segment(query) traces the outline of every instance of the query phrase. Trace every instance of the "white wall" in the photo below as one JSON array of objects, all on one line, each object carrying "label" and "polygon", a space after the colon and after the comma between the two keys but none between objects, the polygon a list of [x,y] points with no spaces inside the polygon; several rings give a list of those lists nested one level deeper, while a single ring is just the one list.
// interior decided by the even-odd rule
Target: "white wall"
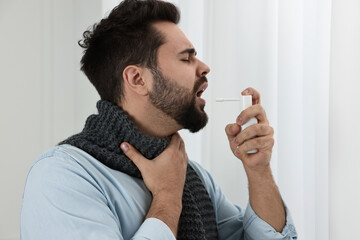
[{"label": "white wall", "polygon": [[[21,201],[22,188],[30,158],[34,158],[38,154],[36,149],[29,142],[34,135],[35,137],[39,130],[36,126],[40,112],[39,107],[41,104],[41,94],[39,94],[41,72],[39,69],[41,58],[39,53],[41,50],[40,44],[36,44],[27,50],[31,43],[36,43],[41,41],[41,31],[39,26],[35,24],[31,29],[31,24],[26,28],[21,28],[23,22],[36,23],[40,22],[40,9],[35,6],[28,6],[28,12],[23,11],[21,16],[16,19],[13,17],[20,5],[19,1],[8,2],[1,2],[0,27],[2,34],[0,48],[0,64],[1,68],[0,75],[1,82],[0,93],[1,122],[0,127],[1,136],[0,141],[1,154],[0,181],[1,191],[0,206],[1,210],[0,229],[1,237],[11,237],[15,238],[18,231],[19,213],[19,208]],[[21,52],[26,52],[26,55],[21,56]],[[31,87],[34,85],[38,86],[35,88]],[[9,24],[12,20],[14,24]],[[28,91],[32,91],[31,95]]]},{"label": "white wall", "polygon": [[330,92],[330,123],[329,154],[330,158],[329,173],[330,192],[329,196],[330,210],[330,240],[351,239],[359,239],[360,193],[359,189],[360,177],[360,157],[359,144],[360,126],[359,122],[360,116],[360,8],[360,1],[356,0],[333,0],[332,17],[331,71]]},{"label": "white wall", "polygon": [[101,17],[101,3],[96,1],[48,0],[34,0],[30,1],[12,0],[10,1],[0,1],[0,27],[1,31],[0,44],[0,107],[1,111],[0,126],[1,135],[0,140],[1,157],[0,168],[0,239],[19,239],[19,216],[23,189],[26,176],[29,168],[33,161],[45,150],[71,134],[82,129],[86,116],[94,111],[97,95],[88,81],[79,70],[79,62],[81,50],[77,45],[77,40],[81,38],[82,31]]}]

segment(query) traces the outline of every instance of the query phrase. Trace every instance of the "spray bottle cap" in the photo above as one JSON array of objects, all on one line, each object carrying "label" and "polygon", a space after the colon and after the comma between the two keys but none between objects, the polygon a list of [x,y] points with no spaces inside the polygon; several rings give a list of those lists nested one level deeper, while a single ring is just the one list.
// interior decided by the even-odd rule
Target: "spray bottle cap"
[{"label": "spray bottle cap", "polygon": [[242,96],[241,107],[241,111],[242,111],[251,106],[252,106],[252,96],[250,95],[244,95],[246,96]]}]

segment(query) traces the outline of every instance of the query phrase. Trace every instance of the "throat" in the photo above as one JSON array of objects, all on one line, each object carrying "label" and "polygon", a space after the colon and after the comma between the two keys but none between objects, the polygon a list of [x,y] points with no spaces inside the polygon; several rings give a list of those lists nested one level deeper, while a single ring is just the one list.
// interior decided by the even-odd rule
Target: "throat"
[{"label": "throat", "polygon": [[170,136],[178,131],[182,128],[175,120],[160,110],[152,106],[148,106],[146,111],[144,108],[143,111],[136,111],[135,115],[134,112],[128,114],[131,119],[141,132],[148,136],[153,137],[161,138]]}]

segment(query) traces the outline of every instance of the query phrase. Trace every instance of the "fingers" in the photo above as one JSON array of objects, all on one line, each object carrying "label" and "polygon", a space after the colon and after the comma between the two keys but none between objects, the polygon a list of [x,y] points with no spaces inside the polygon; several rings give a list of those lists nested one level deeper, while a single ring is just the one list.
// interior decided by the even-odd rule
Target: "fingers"
[{"label": "fingers", "polygon": [[178,149],[180,148],[180,145],[183,140],[182,139],[178,133],[176,132],[171,138],[169,145],[168,144],[167,149],[171,148]]},{"label": "fingers", "polygon": [[[125,142],[120,145],[120,147],[128,158],[134,162],[134,164],[139,168],[140,172],[143,166],[143,165],[147,163],[147,161],[142,161],[147,159],[143,157],[141,153],[140,153],[130,144],[126,142]],[[168,146],[167,145],[167,149],[171,149],[171,148],[185,152],[185,145],[182,139],[178,133],[175,133],[172,137]]]},{"label": "fingers", "polygon": [[260,152],[264,152],[272,149],[272,148],[274,144],[274,139],[270,136],[262,136],[264,137],[259,137],[251,139],[236,147],[235,154],[237,156],[242,158],[240,159],[245,159],[247,155],[246,153],[251,150],[256,149]]},{"label": "fingers", "polygon": [[236,135],[240,132],[241,128],[238,124],[229,124],[225,127],[225,131],[227,136],[230,142],[231,141],[237,136]]},{"label": "fingers", "polygon": [[125,142],[120,145],[120,146],[126,156],[139,168],[140,172],[142,172],[142,168],[143,170],[145,164],[147,163],[146,158],[145,158],[130,144],[126,142]]},{"label": "fingers", "polygon": [[[273,137],[274,131],[272,127],[268,125],[264,124],[256,124],[246,128],[236,136],[230,142],[230,146],[235,156],[242,160],[245,165],[253,167],[259,165],[264,165],[268,164],[271,156],[272,148],[274,144],[274,140]],[[258,153],[250,154],[247,152],[256,149]],[[252,160],[255,160],[255,162],[248,162]]]},{"label": "fingers", "polygon": [[255,124],[245,129],[239,134],[235,137],[234,138],[232,143],[237,146],[242,144],[251,139],[257,137],[268,136],[272,137],[274,133],[274,131],[272,127],[268,125],[262,124]]},{"label": "fingers", "polygon": [[165,150],[168,151],[173,152],[173,154],[181,154],[184,156],[186,156],[186,161],[187,159],[187,155],[185,149],[185,144],[179,133],[176,132],[172,137],[170,142],[169,144]]},{"label": "fingers", "polygon": [[269,123],[264,109],[263,109],[261,105],[257,104],[252,106],[251,106],[241,112],[239,116],[237,118],[237,124],[242,125],[246,123],[250,118],[254,117],[258,119],[258,123],[261,124],[267,124]]},{"label": "fingers", "polygon": [[178,146],[176,153],[176,154],[180,154],[181,155],[183,160],[184,160],[183,163],[186,164],[187,164],[188,159],[187,154],[185,148],[185,144],[183,140],[179,134],[177,133],[173,135],[172,140],[174,137],[174,142],[176,142],[176,146]]},{"label": "fingers", "polygon": [[241,112],[237,119],[237,124],[242,125],[248,121],[251,117],[256,117],[261,125],[263,123],[268,123],[268,122],[265,111],[264,110],[260,104],[261,104],[261,99],[260,94],[256,89],[250,87],[241,92],[242,95],[251,95],[252,97],[252,106]]},{"label": "fingers", "polygon": [[[273,128],[269,126],[269,123],[264,110],[260,104],[261,100],[260,93],[252,88],[247,88],[240,94],[245,95],[251,95],[253,105],[241,112],[237,119],[235,124],[230,124],[226,126],[225,130],[230,143],[231,149],[236,157],[240,159],[243,163],[245,168],[259,169],[263,169],[263,167],[268,167],[271,157],[274,140],[273,136],[274,132]],[[258,123],[249,126],[242,130],[242,126],[252,118],[257,118]],[[249,153],[249,151],[257,149],[257,153]]]},{"label": "fingers", "polygon": [[185,145],[184,141],[180,138],[179,150],[182,152],[185,152]]},{"label": "fingers", "polygon": [[261,102],[261,97],[259,92],[253,88],[250,87],[246,89],[240,94],[245,95],[252,95],[252,103],[253,105],[258,104],[262,103]]},{"label": "fingers", "polygon": [[[268,136],[263,136],[265,137],[260,137],[252,139],[237,147],[235,151],[234,150],[234,155],[238,158],[243,162],[245,168],[250,168],[254,169],[257,168],[261,168],[269,166],[271,157],[272,149],[274,144],[274,140],[272,137]],[[257,153],[253,154],[247,154],[247,152],[252,150],[254,149],[258,149]]]}]

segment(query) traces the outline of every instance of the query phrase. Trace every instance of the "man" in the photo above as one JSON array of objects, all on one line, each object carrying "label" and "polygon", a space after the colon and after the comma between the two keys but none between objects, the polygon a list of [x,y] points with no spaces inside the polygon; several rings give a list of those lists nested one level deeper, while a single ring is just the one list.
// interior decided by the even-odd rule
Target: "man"
[{"label": "man", "polygon": [[[228,136],[230,146],[236,157],[242,160],[249,182],[250,203],[245,211],[229,202],[207,172],[197,164],[188,160],[184,144],[177,131],[184,128],[196,133],[207,124],[207,116],[204,110],[205,102],[200,96],[207,86],[206,76],[211,69],[198,59],[194,47],[178,27],[179,13],[172,4],[154,0],[125,0],[111,12],[109,16],[93,27],[92,31],[86,31],[81,46],[85,48],[82,64],[82,69],[99,92],[101,99],[97,105],[99,113],[88,118],[82,132],[67,139],[40,157],[33,165],[28,176],[24,194],[21,218],[21,239],[247,239],[297,239],[296,232],[273,179],[269,165],[273,143],[273,131],[260,104],[260,95],[251,87],[241,94],[253,96],[255,105],[240,113],[236,123],[228,125],[225,130]],[[242,131],[240,126],[253,116],[260,122]],[[254,154],[246,154],[253,149],[259,150]]]}]

